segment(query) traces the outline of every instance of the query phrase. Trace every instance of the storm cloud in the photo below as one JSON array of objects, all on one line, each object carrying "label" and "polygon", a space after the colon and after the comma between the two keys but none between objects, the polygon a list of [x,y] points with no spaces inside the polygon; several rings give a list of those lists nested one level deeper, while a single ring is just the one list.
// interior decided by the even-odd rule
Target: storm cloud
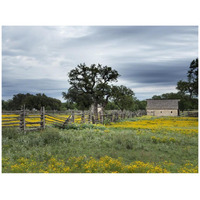
[{"label": "storm cloud", "polygon": [[56,26],[52,27],[44,26],[2,26],[2,98],[6,100],[12,98],[13,95],[19,93],[29,93],[33,94],[40,93],[44,93],[49,96],[62,100],[62,92],[66,92],[69,87],[67,73],[81,63],[86,63],[87,65],[96,64],[108,65],[117,70],[121,76],[116,84],[119,85],[123,84],[130,88],[134,91],[137,98],[142,99],[152,98],[152,96],[168,92],[176,92],[176,83],[180,80],[186,79],[186,74],[189,66],[192,60],[198,57],[198,26],[72,26],[60,27]]}]

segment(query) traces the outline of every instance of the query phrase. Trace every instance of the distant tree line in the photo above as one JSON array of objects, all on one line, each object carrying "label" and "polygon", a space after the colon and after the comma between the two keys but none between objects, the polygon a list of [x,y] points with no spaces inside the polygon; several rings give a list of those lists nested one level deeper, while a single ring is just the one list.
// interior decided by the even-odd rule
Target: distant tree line
[{"label": "distant tree line", "polygon": [[[136,98],[135,98],[131,105],[126,109],[130,111],[142,110],[146,110],[146,106],[147,104],[146,100],[143,100],[141,101]],[[113,101],[109,101],[105,108],[105,110],[121,110],[119,106]],[[126,107],[126,106],[127,105],[123,106]]]},{"label": "distant tree line", "polygon": [[[141,101],[136,98],[127,109],[127,110],[132,111],[141,110],[145,110],[146,108],[146,100],[143,100]],[[72,103],[72,102],[67,101],[64,103],[62,103],[61,110],[82,110],[80,106],[76,103]],[[105,105],[105,110],[123,110],[123,109],[119,109],[121,108],[116,104],[113,100],[109,100],[106,106]],[[120,107],[122,108],[124,108],[125,111],[125,107],[127,107],[127,105],[122,106],[124,107]],[[87,108],[83,109],[86,110],[86,109]]]},{"label": "distant tree line", "polygon": [[46,110],[60,110],[62,105],[61,101],[57,99],[49,97],[48,97],[44,94],[40,94],[40,93],[35,95],[27,93],[28,94],[23,94],[19,93],[19,94],[14,95],[12,99],[6,101],[2,100],[2,110],[17,110],[21,109],[21,106],[25,105],[26,108],[30,110],[37,109],[35,110],[40,110],[41,107],[45,106]]},{"label": "distant tree line", "polygon": [[186,110],[190,110],[194,109],[197,110],[198,108],[198,58],[194,60],[193,60],[190,65],[187,74],[187,81],[185,81],[181,80],[177,82],[177,87],[175,88],[179,91],[176,93],[167,93],[160,95],[155,95],[151,98],[154,99],[180,99],[179,106],[179,107],[181,111]]},{"label": "distant tree line", "polygon": [[[28,94],[22,94],[20,93],[15,95],[14,94],[13,98],[6,101],[2,99],[2,110],[12,111],[13,110],[20,110],[24,104],[27,109],[31,110],[35,109],[36,110],[40,110],[40,108],[44,105],[46,110],[56,110],[60,111],[71,110],[79,110],[83,107],[74,102],[73,103],[68,101],[64,102],[64,103],[59,100],[55,98],[48,97],[44,94],[40,94],[40,93],[35,95],[27,93]],[[135,100],[131,103],[133,104],[129,104],[129,109],[127,108],[129,110],[133,111],[138,109],[143,110],[146,108],[146,101],[140,101],[135,98]],[[118,106],[115,101],[109,101],[106,107],[105,106],[105,110],[119,110],[126,107],[125,103],[123,108],[123,105],[119,106]],[[119,104],[121,103],[120,101]]]}]

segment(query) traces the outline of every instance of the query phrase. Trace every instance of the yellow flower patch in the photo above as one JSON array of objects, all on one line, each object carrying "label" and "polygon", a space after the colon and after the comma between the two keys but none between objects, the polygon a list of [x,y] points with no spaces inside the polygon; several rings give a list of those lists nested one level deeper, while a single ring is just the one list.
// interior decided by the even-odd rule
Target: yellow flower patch
[{"label": "yellow flower patch", "polygon": [[198,120],[197,118],[189,117],[171,117],[153,118],[151,117],[145,118],[144,117],[140,119],[142,120],[134,121],[128,121],[116,123],[111,123],[113,124],[106,126],[109,127],[118,128],[122,128],[141,129],[148,129],[154,131],[163,131],[163,130],[180,133],[185,134],[197,134],[198,132]]},{"label": "yellow flower patch", "polygon": [[[169,173],[169,171],[160,165],[157,165],[153,163],[148,163],[150,162],[145,163],[141,161],[136,161],[129,164],[125,164],[122,159],[123,158],[114,159],[108,156],[102,157],[98,160],[92,157],[88,159],[84,156],[78,157],[70,157],[67,161],[56,159],[55,157],[51,157],[47,163],[43,162],[37,162],[31,159],[19,158],[15,164],[9,164],[9,159],[3,159],[2,161],[3,167],[3,171],[15,173],[75,173],[130,173]],[[193,171],[190,172],[193,173]]]}]

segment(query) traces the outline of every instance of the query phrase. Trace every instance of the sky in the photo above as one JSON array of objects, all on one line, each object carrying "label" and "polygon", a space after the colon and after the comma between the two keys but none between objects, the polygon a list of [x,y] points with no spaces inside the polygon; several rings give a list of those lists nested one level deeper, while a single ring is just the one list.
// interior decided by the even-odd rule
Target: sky
[{"label": "sky", "polygon": [[70,86],[68,82],[68,73],[80,63],[85,63],[88,67],[92,64],[100,64],[109,66],[116,70],[121,75],[115,85],[124,85],[132,89],[139,100],[149,99],[154,95],[160,95],[164,93],[177,92],[176,85],[179,80],[186,80],[186,75],[191,61],[198,57],[198,26],[2,26],[2,99],[6,100],[12,99],[13,95],[20,93],[28,93],[32,94],[41,93],[45,93],[47,96],[60,99],[63,103],[62,92],[66,92]]}]

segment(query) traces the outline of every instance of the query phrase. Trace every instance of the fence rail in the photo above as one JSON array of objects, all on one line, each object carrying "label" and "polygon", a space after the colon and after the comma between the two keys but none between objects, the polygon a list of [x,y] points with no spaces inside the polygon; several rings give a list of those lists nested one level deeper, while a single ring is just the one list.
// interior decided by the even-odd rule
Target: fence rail
[{"label": "fence rail", "polygon": [[65,111],[45,111],[45,107],[42,107],[40,111],[30,111],[25,109],[24,105],[20,111],[3,111],[2,116],[2,127],[18,127],[23,131],[28,131],[45,129],[45,127],[52,126],[52,124],[62,127],[69,123],[90,123],[95,124],[97,123],[104,124],[106,120],[111,122],[115,122],[118,120],[122,119],[135,117],[139,116],[146,115],[146,111],[142,110],[137,111],[133,112],[129,111],[122,112],[117,110],[110,111],[106,111],[103,113],[98,113],[97,117],[94,116],[94,113],[87,111],[68,110],[64,112]]}]

